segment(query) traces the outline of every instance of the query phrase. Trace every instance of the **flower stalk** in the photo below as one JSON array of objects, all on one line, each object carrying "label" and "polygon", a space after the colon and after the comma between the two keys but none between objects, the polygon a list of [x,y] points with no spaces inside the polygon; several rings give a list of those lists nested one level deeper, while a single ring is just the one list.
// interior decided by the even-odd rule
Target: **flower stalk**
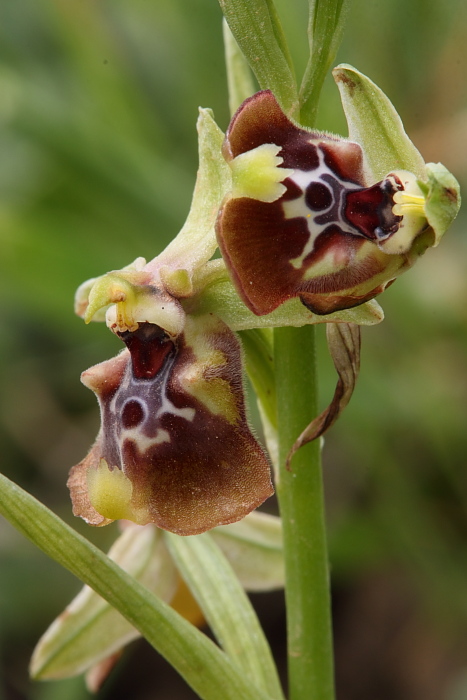
[{"label": "flower stalk", "polygon": [[274,348],[278,417],[278,430],[280,469],[279,482],[276,487],[283,527],[286,580],[285,586],[287,618],[290,700],[303,700],[308,697],[317,700],[332,700],[334,696],[333,663],[328,557],[326,537],[324,499],[322,479],[320,442],[316,440],[301,448],[292,458],[290,468],[286,468],[287,456],[296,438],[317,413],[317,380],[315,350],[315,330],[312,326],[299,329],[283,328],[274,330]]}]

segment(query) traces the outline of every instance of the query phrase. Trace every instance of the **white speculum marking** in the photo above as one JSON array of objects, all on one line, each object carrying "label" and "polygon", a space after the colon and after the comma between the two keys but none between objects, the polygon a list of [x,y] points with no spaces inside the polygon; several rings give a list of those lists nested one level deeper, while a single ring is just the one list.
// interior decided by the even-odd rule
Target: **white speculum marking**
[{"label": "white speculum marking", "polygon": [[[300,256],[290,260],[291,265],[296,269],[300,269],[303,265],[305,259],[314,249],[315,243],[319,235],[332,224],[339,226],[342,231],[355,235],[359,232],[347,223],[343,217],[344,197],[346,191],[361,189],[358,185],[342,180],[324,163],[324,154],[318,145],[319,167],[311,171],[294,170],[293,175],[288,177],[302,190],[302,194],[293,200],[287,200],[282,203],[285,218],[290,219],[300,217],[306,220],[309,233],[309,237]],[[315,211],[308,207],[305,198],[307,187],[314,182],[318,182],[326,186],[332,195],[331,204],[325,209]],[[315,218],[324,216],[333,208],[337,208],[337,217],[325,223],[317,223]],[[321,176],[327,175],[333,178],[341,187],[338,195],[339,201],[335,201],[335,192],[328,182]]]},{"label": "white speculum marking", "polygon": [[166,389],[168,378],[168,373],[165,374],[161,388],[161,405],[156,414],[156,418],[166,413],[181,417],[191,422],[192,422],[196,413],[195,409],[191,407],[182,408],[180,409],[174,406],[174,405],[166,395]]},{"label": "white speculum marking", "polygon": [[[131,440],[136,446],[140,455],[153,446],[171,442],[171,437],[169,431],[158,427],[154,436],[149,436],[143,431],[150,418],[147,405],[151,403],[151,390],[155,390],[152,381],[137,379],[132,376],[130,364],[123,378],[119,389],[113,397],[109,407],[111,414],[117,418],[116,432],[115,436],[120,454],[120,459],[123,464],[122,449],[125,440]],[[192,422],[197,411],[193,407],[177,408],[167,396],[167,383],[170,372],[164,372],[162,381],[160,385],[160,404],[155,414],[156,419],[168,413]],[[125,428],[122,423],[122,417],[125,406],[131,402],[138,403],[142,408],[144,416],[139,424],[130,428]],[[135,394],[128,394],[122,402],[122,393],[128,393],[132,383]]]},{"label": "white speculum marking", "polygon": [[140,454],[147,451],[151,447],[165,442],[170,443],[171,439],[169,432],[164,429],[158,429],[155,437],[152,438],[145,435],[139,426],[129,429],[122,429],[121,438],[122,443],[127,439],[133,440]]}]

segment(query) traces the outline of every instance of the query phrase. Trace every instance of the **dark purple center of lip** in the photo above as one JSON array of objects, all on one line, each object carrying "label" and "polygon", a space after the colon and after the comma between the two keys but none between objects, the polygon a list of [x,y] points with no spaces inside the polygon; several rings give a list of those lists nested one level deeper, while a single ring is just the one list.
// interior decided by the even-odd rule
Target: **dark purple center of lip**
[{"label": "dark purple center of lip", "polygon": [[135,427],[141,423],[144,417],[144,411],[141,405],[138,401],[132,400],[126,403],[123,409],[122,414],[122,424],[125,429],[130,429]]},{"label": "dark purple center of lip", "polygon": [[333,199],[332,193],[324,183],[318,182],[311,182],[306,189],[305,198],[306,203],[309,208],[314,211],[321,211],[330,207],[332,203]]}]

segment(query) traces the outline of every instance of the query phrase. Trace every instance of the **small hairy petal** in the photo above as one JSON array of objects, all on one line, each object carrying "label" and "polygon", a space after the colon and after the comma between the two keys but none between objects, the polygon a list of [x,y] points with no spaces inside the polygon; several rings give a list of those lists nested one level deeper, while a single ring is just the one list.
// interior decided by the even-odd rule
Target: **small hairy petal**
[{"label": "small hairy petal", "polygon": [[72,469],[69,481],[75,512],[90,523],[100,525],[117,518],[131,519],[140,524],[155,523],[160,527],[184,535],[197,534],[218,525],[238,521],[272,494],[268,459],[250,431],[246,419],[243,392],[240,348],[237,338],[222,321],[212,316],[187,319],[184,333],[174,340],[159,327],[148,323],[141,324],[137,330],[119,333],[128,349],[115,358],[84,373],[83,380],[97,395],[100,404],[102,423],[100,437],[85,460]]}]

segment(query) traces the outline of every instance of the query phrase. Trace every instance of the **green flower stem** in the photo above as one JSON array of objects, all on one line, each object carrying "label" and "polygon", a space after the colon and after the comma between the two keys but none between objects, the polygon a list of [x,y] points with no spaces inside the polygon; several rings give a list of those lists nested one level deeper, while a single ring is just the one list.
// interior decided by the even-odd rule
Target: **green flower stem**
[{"label": "green flower stem", "polygon": [[278,429],[280,464],[280,479],[277,485],[277,492],[283,525],[286,584],[290,700],[334,700],[333,664],[328,557],[326,539],[320,449],[319,441],[315,441],[301,448],[292,459],[290,472],[284,466],[289,451],[296,438],[317,413],[317,383],[315,363],[314,326],[300,328],[283,328],[274,330],[274,350],[278,415]]}]

